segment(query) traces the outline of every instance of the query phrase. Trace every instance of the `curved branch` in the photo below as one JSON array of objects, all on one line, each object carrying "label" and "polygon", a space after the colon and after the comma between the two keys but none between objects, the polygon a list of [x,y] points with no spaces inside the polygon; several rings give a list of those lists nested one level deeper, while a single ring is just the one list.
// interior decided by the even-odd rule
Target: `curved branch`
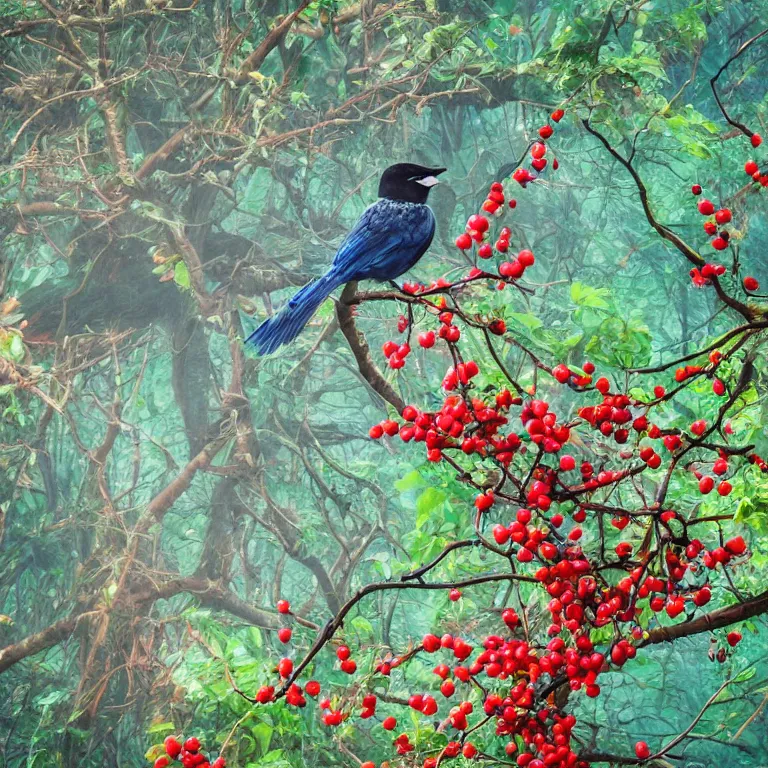
[{"label": "curved branch", "polygon": [[[690,262],[697,267],[704,267],[705,261],[701,255],[690,246],[672,230],[658,221],[650,208],[647,188],[638,173],[629,160],[625,158],[613,147],[605,136],[591,126],[588,120],[583,119],[582,123],[587,131],[601,142],[606,149],[630,174],[637,188],[646,218],[651,226],[661,237],[669,242]],[[715,277],[710,280],[719,298],[726,304],[748,320],[752,320],[756,313],[752,308],[726,293],[717,278]]]},{"label": "curved branch", "polygon": [[456,582],[427,583],[416,581],[389,581],[372,583],[362,588],[342,606],[338,613],[328,622],[309,650],[282,687],[276,694],[277,699],[284,696],[290,685],[303,671],[322,648],[333,636],[337,629],[342,626],[347,615],[358,602],[368,595],[381,591],[411,589],[422,590],[446,590],[488,583],[506,581],[523,581],[531,583],[537,583],[535,578],[514,573],[500,573],[483,575]]},{"label": "curved branch", "polygon": [[711,78],[710,83],[715,99],[720,110],[727,122],[738,129],[751,139],[754,134],[747,126],[731,117],[725,108],[720,98],[716,87],[717,81],[731,63],[739,57],[750,47],[768,33],[768,27],[741,45],[738,49],[720,68],[715,75]]},{"label": "curved branch", "polygon": [[357,284],[354,280],[346,285],[336,306],[337,319],[341,330],[347,340],[358,365],[359,370],[362,376],[381,397],[395,407],[399,414],[404,409],[405,403],[389,383],[385,379],[372,360],[368,344],[363,334],[358,331],[355,325],[353,307]]}]

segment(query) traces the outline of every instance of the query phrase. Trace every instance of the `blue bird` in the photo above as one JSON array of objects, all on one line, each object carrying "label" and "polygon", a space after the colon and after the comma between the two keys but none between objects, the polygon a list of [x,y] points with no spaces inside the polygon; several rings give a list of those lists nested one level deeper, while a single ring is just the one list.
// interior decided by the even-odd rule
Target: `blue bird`
[{"label": "blue bird", "polygon": [[268,354],[296,338],[318,308],[335,289],[351,281],[374,279],[384,281],[393,280],[413,267],[425,253],[432,241],[435,231],[435,216],[426,202],[431,187],[438,183],[437,177],[446,168],[429,168],[414,164],[402,163],[386,168],[380,180],[378,194],[380,199],[365,211],[339,247],[331,267],[323,276],[299,290],[281,311],[261,324],[245,341],[261,355]]}]

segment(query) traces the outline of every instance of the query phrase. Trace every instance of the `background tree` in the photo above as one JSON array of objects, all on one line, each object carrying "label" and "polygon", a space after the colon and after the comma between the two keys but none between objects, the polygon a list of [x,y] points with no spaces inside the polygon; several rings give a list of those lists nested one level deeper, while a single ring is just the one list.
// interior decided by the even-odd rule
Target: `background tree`
[{"label": "background tree", "polygon": [[[637,383],[630,369],[657,367],[720,342],[729,408],[714,423],[733,427],[732,444],[764,453],[760,301],[740,290],[744,275],[761,278],[764,198],[741,170],[751,153],[743,129],[765,134],[765,38],[758,37],[762,4],[696,7],[683,3],[538,3],[180,4],[0,2],[3,148],[1,385],[3,404],[0,527],[2,754],[7,765],[142,765],[148,739],[193,727],[240,765],[335,765],[391,757],[390,736],[350,724],[330,733],[316,716],[281,704],[255,709],[236,689],[252,697],[283,654],[277,599],[292,600],[297,659],[361,586],[401,578],[456,545],[429,573],[440,585],[471,580],[491,567],[482,547],[457,547],[476,536],[471,508],[477,490],[410,447],[370,442],[366,430],[409,403],[437,411],[451,353],[442,343],[428,354],[414,351],[402,373],[388,369],[377,349],[396,336],[402,296],[348,293],[334,309],[329,305],[286,353],[266,360],[250,360],[240,340],[275,305],[327,263],[339,239],[374,194],[377,176],[393,157],[450,167],[450,180],[434,192],[439,236],[413,278],[462,277],[469,265],[452,241],[483,202],[489,183],[517,169],[547,115],[562,105],[568,112],[551,144],[561,168],[528,187],[510,221],[515,249],[528,247],[537,259],[515,291],[470,290],[459,298],[467,316],[503,319],[508,332],[491,342],[481,329],[461,328],[482,372],[506,370],[523,389],[542,383],[554,364],[593,361],[616,387]],[[644,650],[622,670],[601,676],[601,697],[572,696],[584,750],[628,757],[637,738],[661,745],[686,730],[724,680],[736,678],[679,747],[690,763],[730,759],[757,766],[765,753],[764,585],[765,480],[758,463],[740,471],[730,497],[701,497],[692,473],[680,472],[665,490],[668,507],[714,520],[706,526],[730,538],[734,514],[749,545],[750,559],[721,575],[707,611],[725,610],[755,632],[720,664],[706,661],[712,626],[692,615],[682,641]],[[493,582],[466,589],[457,603],[443,590],[378,589],[352,608],[336,641],[353,646],[359,668],[433,630],[486,634],[509,599],[534,627],[550,619],[540,590]],[[709,249],[688,190],[692,182],[734,216],[723,281],[697,290],[686,271]],[[711,381],[701,376],[664,401],[664,427],[681,430],[712,409]],[[381,698],[380,713],[436,679],[418,657]],[[315,677],[346,691],[349,680],[325,650],[313,658]],[[576,420],[576,400],[557,394],[556,411]],[[669,637],[664,617],[651,623],[649,640]],[[436,325],[416,301],[417,332]],[[631,525],[623,536],[642,549],[644,529]],[[592,435],[579,450],[609,459]],[[739,52],[717,81],[720,109],[708,82]],[[672,371],[651,374],[672,391]],[[719,630],[711,650],[730,648]]]}]

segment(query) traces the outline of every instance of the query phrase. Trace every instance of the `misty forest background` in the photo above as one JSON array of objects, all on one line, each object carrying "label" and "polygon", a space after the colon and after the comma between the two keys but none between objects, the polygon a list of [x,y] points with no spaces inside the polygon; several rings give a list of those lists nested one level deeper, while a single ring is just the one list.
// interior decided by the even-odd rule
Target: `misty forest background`
[{"label": "misty forest background", "polygon": [[[561,105],[587,116],[633,161],[647,183],[658,218],[695,241],[701,222],[690,210],[692,181],[751,216],[739,258],[749,273],[767,281],[765,198],[755,202],[743,186],[744,141],[717,110],[708,82],[728,56],[768,18],[768,2],[559,0],[319,2],[188,0],[0,0],[0,649],[0,714],[0,766],[142,766],[146,749],[169,733],[192,729],[215,747],[251,709],[226,678],[252,694],[278,659],[276,599],[290,598],[309,638],[359,585],[403,574],[469,532],[472,493],[403,445],[373,443],[366,431],[386,415],[385,401],[365,383],[330,301],[296,343],[270,359],[256,360],[241,341],[270,310],[328,264],[341,237],[375,196],[378,175],[395,160],[450,168],[430,197],[439,223],[435,242],[412,276],[425,281],[467,267],[452,241],[505,164],[516,162],[548,112]],[[513,219],[516,236],[536,253],[535,296],[509,291],[485,298],[516,335],[549,360],[593,360],[604,373],[658,362],[664,354],[683,354],[726,326],[713,293],[694,289],[680,258],[649,227],[630,177],[568,111],[554,144],[561,171],[526,191]],[[725,669],[707,659],[707,634],[652,649],[604,681],[605,695],[578,703],[584,735],[608,751],[625,752],[635,739],[680,733],[726,676],[752,663],[737,689],[706,714],[680,765],[768,766],[766,626],[758,616]],[[444,593],[379,593],[366,601],[344,628],[369,665],[379,649],[433,628],[481,625],[490,614],[481,587],[454,605]],[[236,731],[233,764],[259,768],[354,765],[314,714],[279,705],[247,717]],[[768,133],[768,45],[758,45],[730,68],[720,87],[728,108]],[[754,555],[732,588],[752,594],[764,589],[768,550],[768,479],[736,487]],[[405,400],[434,406],[447,355],[416,354],[408,375],[385,374]],[[370,302],[355,317],[379,365],[381,343],[398,335],[395,304]],[[388,754],[369,732],[343,727],[344,744],[374,759]],[[740,437],[765,450],[768,438],[755,412],[737,423]],[[484,567],[478,552],[444,567],[446,580],[469,576]],[[764,417],[765,357],[761,357],[751,398]],[[340,682],[330,653],[320,656],[314,677]],[[514,370],[522,363],[511,346],[504,356]],[[670,496],[691,493],[683,483]]]}]

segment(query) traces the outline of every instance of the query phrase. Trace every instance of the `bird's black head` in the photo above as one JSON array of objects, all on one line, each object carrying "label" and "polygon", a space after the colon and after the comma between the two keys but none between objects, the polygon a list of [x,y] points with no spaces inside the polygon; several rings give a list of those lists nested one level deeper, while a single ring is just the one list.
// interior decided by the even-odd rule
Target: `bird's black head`
[{"label": "bird's black head", "polygon": [[431,168],[409,163],[399,163],[386,169],[381,178],[379,186],[379,197],[406,202],[425,204],[431,187],[438,183],[437,176],[445,171],[445,168]]}]

